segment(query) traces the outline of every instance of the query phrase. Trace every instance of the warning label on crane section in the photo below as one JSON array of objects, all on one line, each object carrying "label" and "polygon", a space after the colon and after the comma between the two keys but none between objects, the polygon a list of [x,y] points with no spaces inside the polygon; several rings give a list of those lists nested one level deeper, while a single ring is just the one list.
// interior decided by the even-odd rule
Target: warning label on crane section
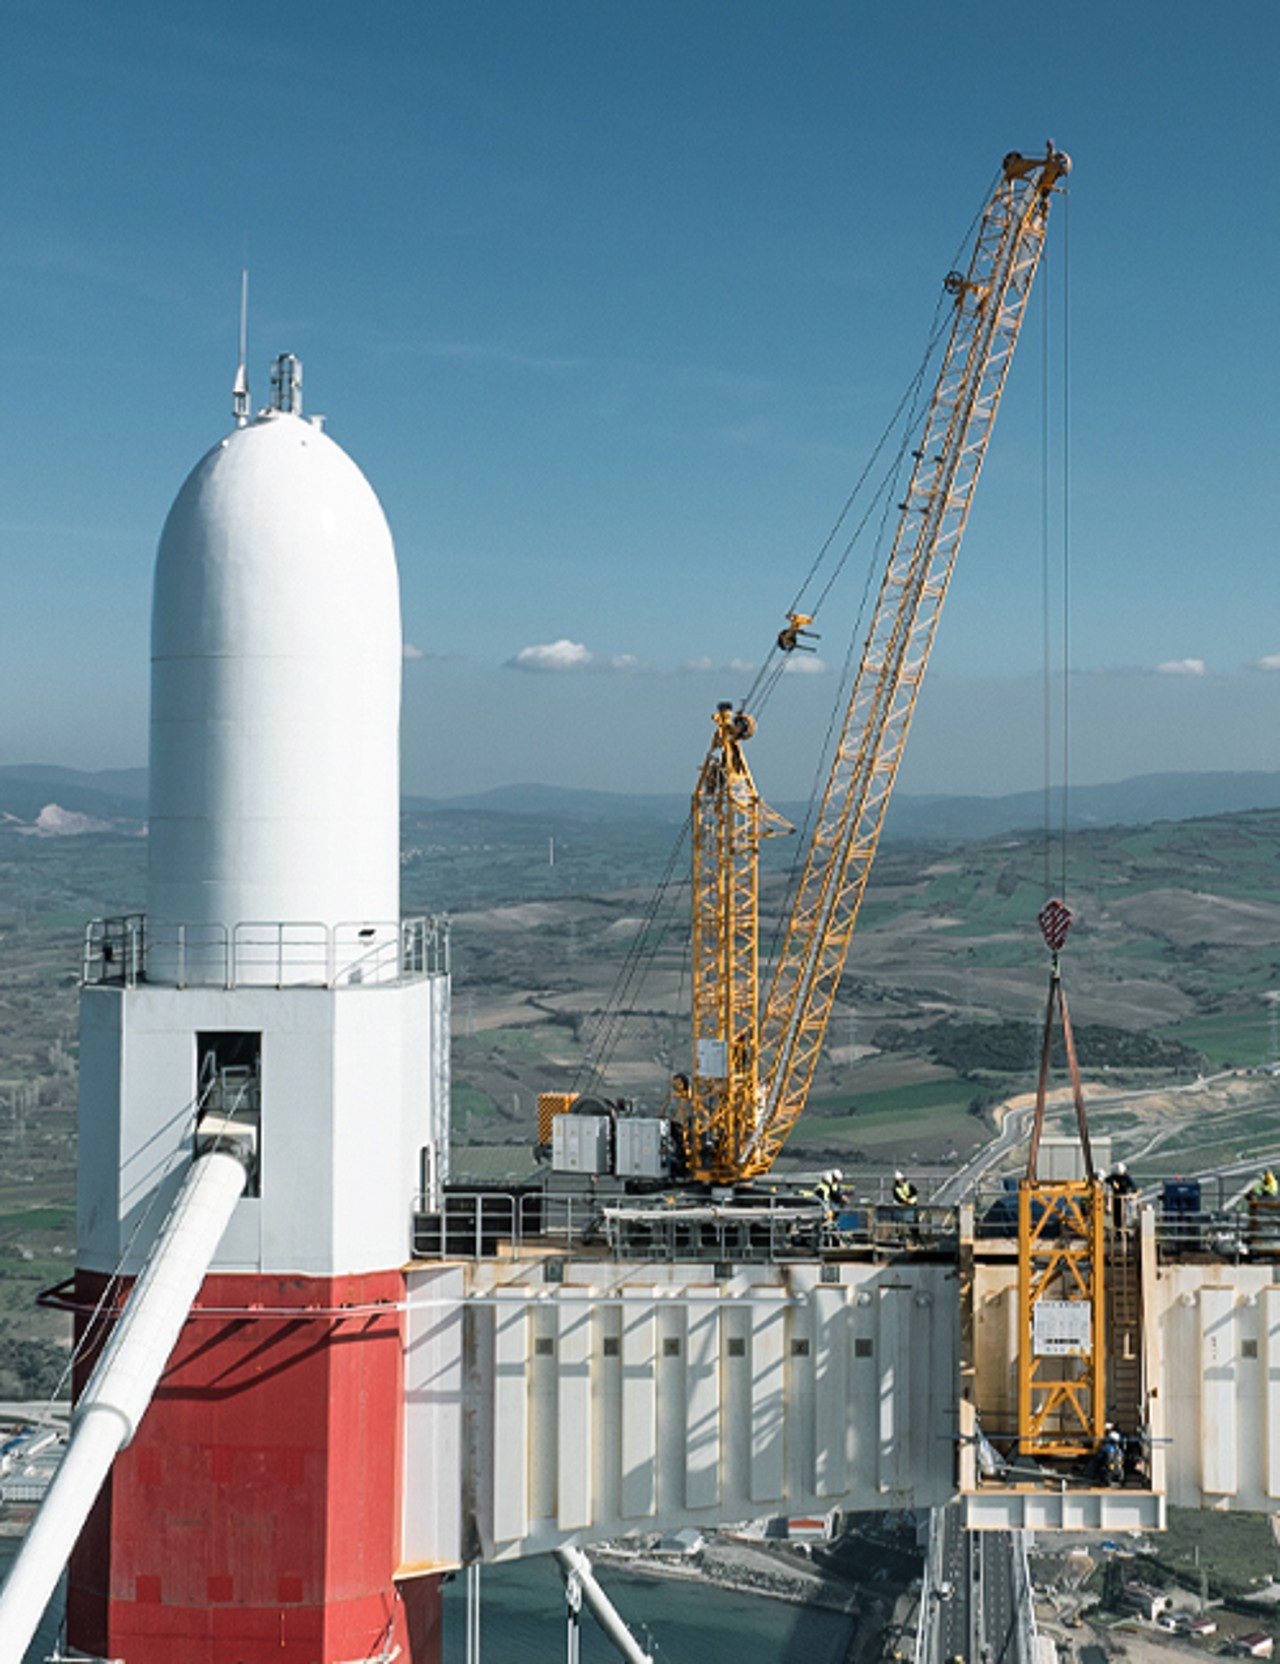
[{"label": "warning label on crane section", "polygon": [[1033,1353],[1038,1356],[1057,1356],[1087,1354],[1091,1349],[1091,1329],[1092,1303],[1086,1300],[1041,1300],[1035,1305],[1033,1313]]},{"label": "warning label on crane section", "polygon": [[728,1072],[728,1045],[723,1039],[700,1038],[696,1044],[696,1072],[703,1077],[720,1078],[726,1077]]}]

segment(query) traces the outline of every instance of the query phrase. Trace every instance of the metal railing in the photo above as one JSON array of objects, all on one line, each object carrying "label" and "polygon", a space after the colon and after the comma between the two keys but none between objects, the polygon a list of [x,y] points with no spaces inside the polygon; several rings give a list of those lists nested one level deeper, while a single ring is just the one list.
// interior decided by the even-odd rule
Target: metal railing
[{"label": "metal railing", "polygon": [[548,1244],[599,1251],[619,1259],[662,1261],[687,1260],[727,1263],[764,1262],[933,1251],[954,1252],[957,1245],[957,1210],[952,1207],[860,1205],[831,1214],[815,1201],[785,1195],[722,1203],[696,1201],[687,1197],[608,1197],[534,1188],[527,1190],[450,1190],[440,1210],[414,1209],[413,1252],[415,1258],[489,1258],[508,1251]]},{"label": "metal railing", "polygon": [[[1117,1223],[1133,1227],[1141,1209],[1150,1208],[1154,1216],[1155,1237],[1162,1260],[1201,1256],[1235,1262],[1251,1258],[1280,1257],[1280,1200],[1240,1194],[1243,1181],[1238,1174],[1213,1174],[1200,1179],[1162,1181],[1128,1197],[1112,1198],[1109,1204]],[[973,1195],[975,1235],[981,1242],[1003,1239],[1016,1243],[1018,1232],[1018,1197],[1016,1184],[1010,1187],[983,1186]]]},{"label": "metal railing", "polygon": [[406,982],[449,972],[449,920],[441,916],[418,916],[396,921],[352,921],[330,926],[318,921],[245,921],[235,925],[152,922],[143,913],[91,920],[84,935],[81,974],[83,983],[132,986],[149,980],[176,987],[300,986],[333,987]]},{"label": "metal railing", "polygon": [[447,1191],[440,1210],[428,1211],[416,1204],[413,1222],[413,1257],[423,1259],[492,1257],[508,1247],[516,1248],[550,1240],[567,1248],[603,1242],[603,1213],[598,1197],[528,1191]]}]

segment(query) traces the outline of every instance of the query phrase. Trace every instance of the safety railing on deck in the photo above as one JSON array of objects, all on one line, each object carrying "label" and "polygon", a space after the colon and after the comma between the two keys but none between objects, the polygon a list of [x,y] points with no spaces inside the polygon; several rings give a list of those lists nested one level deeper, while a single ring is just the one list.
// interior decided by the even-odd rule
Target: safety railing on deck
[{"label": "safety railing on deck", "polygon": [[[1249,1180],[1238,1174],[1212,1174],[1203,1178],[1165,1180],[1131,1195],[1111,1198],[1110,1206],[1115,1224],[1134,1227],[1141,1209],[1149,1208],[1153,1214],[1156,1240],[1162,1260],[1203,1257],[1233,1262],[1254,1258],[1280,1258],[1280,1199],[1244,1193]],[[976,1239],[988,1244],[1004,1239],[1013,1245],[1018,1236],[1018,1207],[1017,1180],[998,1186],[982,1186],[973,1198]],[[1040,1235],[1053,1235],[1052,1222],[1046,1232],[1042,1226]]]},{"label": "safety railing on deck", "polygon": [[82,961],[83,983],[132,986],[149,980],[176,987],[299,986],[332,987],[396,983],[447,973],[449,966],[449,920],[441,916],[419,916],[396,921],[358,921],[331,926],[311,921],[245,921],[228,930],[224,925],[151,922],[142,913],[92,920],[85,931]]},{"label": "safety railing on deck", "polygon": [[415,1258],[484,1258],[550,1243],[569,1250],[603,1251],[618,1259],[689,1260],[730,1263],[773,1262],[820,1257],[954,1251],[957,1243],[957,1211],[952,1207],[861,1205],[829,1213],[819,1202],[791,1195],[706,1203],[685,1195],[643,1197],[603,1196],[532,1188],[525,1190],[450,1190],[440,1211],[414,1210],[413,1251]]}]

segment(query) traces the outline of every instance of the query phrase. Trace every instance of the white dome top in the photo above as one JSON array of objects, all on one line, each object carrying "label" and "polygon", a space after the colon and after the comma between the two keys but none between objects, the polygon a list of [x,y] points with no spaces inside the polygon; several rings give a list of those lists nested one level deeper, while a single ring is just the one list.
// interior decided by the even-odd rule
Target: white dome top
[{"label": "white dome top", "polygon": [[246,921],[312,921],[326,926],[395,919],[398,912],[398,728],[402,637],[394,549],[382,508],[359,468],[318,426],[274,409],[230,433],[197,464],[180,491],[163,529],[156,561],[152,626],[151,833],[148,912],[152,921],[233,929]]}]

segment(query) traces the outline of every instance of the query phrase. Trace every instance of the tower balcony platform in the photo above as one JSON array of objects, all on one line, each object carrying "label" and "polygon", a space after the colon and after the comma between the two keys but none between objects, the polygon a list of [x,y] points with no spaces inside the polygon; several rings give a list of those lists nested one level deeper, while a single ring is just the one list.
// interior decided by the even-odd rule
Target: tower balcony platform
[{"label": "tower balcony platform", "polygon": [[138,913],[95,919],[85,929],[81,974],[83,986],[112,985],[130,987],[149,982],[177,988],[300,987],[332,988],[406,983],[449,973],[449,920],[441,916],[423,915],[392,921],[361,920],[330,925],[316,921],[245,921],[233,924],[156,921]]}]

